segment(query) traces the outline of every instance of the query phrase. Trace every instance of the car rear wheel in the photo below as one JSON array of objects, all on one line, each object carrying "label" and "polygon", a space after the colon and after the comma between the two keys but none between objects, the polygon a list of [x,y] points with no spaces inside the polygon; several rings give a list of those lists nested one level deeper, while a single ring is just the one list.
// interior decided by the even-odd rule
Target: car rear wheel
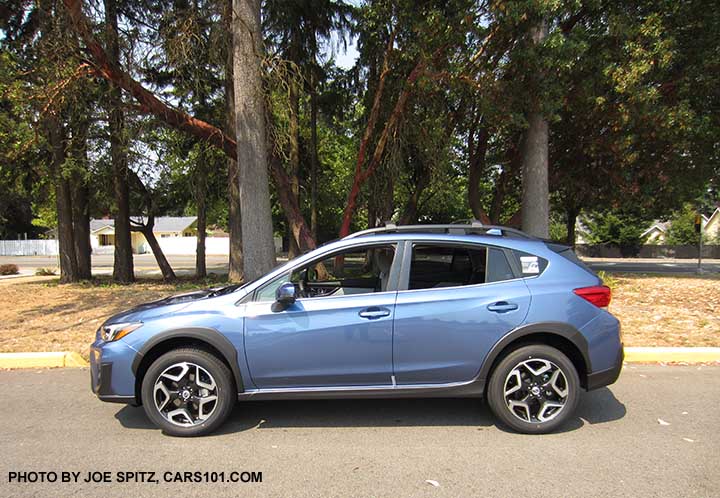
[{"label": "car rear wheel", "polygon": [[489,406],[496,416],[506,425],[519,432],[531,434],[548,433],[565,423],[574,413],[579,397],[580,382],[576,369],[567,356],[557,349],[543,345],[528,345],[513,351],[500,361],[492,373],[488,387],[487,397]]},{"label": "car rear wheel", "polygon": [[214,355],[204,350],[187,348],[174,350],[162,355],[151,364],[143,379],[141,395],[145,412],[152,421],[167,434],[175,436],[196,436],[208,434],[218,428],[229,416],[235,404],[237,396],[232,375],[228,367]]}]

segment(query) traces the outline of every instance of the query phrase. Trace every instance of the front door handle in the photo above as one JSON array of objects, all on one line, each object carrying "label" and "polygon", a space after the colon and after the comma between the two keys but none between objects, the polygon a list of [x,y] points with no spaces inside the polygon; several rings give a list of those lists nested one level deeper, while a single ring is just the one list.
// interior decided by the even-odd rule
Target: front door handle
[{"label": "front door handle", "polygon": [[370,320],[385,317],[390,315],[390,310],[386,308],[382,307],[377,307],[373,306],[365,309],[359,312],[359,316],[363,318],[370,319]]},{"label": "front door handle", "polygon": [[503,313],[516,310],[518,309],[518,305],[513,303],[509,303],[504,301],[501,301],[488,305],[487,308],[490,312]]}]

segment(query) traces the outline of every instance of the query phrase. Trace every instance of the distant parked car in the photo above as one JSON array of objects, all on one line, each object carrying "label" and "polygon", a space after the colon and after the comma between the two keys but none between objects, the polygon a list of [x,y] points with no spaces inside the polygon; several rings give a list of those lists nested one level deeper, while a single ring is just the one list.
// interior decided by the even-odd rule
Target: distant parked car
[{"label": "distant parked car", "polygon": [[168,434],[182,436],[206,434],[218,428],[229,416],[236,400],[260,399],[378,397],[485,397],[498,419],[508,427],[523,433],[544,433],[554,430],[572,417],[582,389],[592,390],[616,381],[624,359],[619,321],[607,311],[611,290],[566,247],[539,240],[509,228],[474,225],[430,225],[426,226],[393,226],[361,232],[321,247],[279,267],[255,281],[176,296],[143,305],[109,318],[99,329],[91,350],[92,388],[101,400],[143,405],[148,417]]}]

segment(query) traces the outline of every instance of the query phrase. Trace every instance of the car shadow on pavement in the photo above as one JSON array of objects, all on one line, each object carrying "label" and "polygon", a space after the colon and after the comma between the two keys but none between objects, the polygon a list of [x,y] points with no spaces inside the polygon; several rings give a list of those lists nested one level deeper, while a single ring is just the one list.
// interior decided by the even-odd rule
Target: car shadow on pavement
[{"label": "car shadow on pavement", "polygon": [[[479,399],[430,398],[426,399],[383,399],[260,401],[238,403],[233,413],[226,423],[214,434],[219,435],[235,433],[251,429],[279,428],[356,427],[474,426],[480,428],[496,426],[496,420],[485,403]],[[607,387],[598,390],[582,394],[575,417],[556,432],[569,432],[580,428],[586,423],[593,425],[615,421],[625,417],[626,408]],[[114,417],[127,429],[156,429],[146,416],[142,407],[133,407],[128,405],[118,411]],[[499,429],[507,431],[503,426],[498,425]]]}]

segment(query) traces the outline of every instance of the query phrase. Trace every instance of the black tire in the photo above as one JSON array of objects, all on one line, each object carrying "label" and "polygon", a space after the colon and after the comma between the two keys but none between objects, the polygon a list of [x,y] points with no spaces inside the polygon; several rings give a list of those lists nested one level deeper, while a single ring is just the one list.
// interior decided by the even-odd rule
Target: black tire
[{"label": "black tire", "polygon": [[[487,391],[487,401],[492,411],[504,425],[518,432],[528,434],[542,434],[551,432],[561,426],[573,416],[579,399],[580,385],[578,374],[573,364],[565,354],[555,348],[545,345],[535,344],[522,347],[511,352],[500,361],[494,369],[491,375]],[[560,369],[566,380],[567,395],[564,399],[564,405],[552,419],[540,422],[537,418],[528,416],[532,421],[527,421],[520,418],[526,410],[520,410],[520,415],[516,415],[506,402],[505,395],[505,383],[515,368],[528,360],[545,360],[551,362]],[[557,397],[556,393],[551,391],[553,396]],[[537,400],[538,404],[530,406],[538,406],[541,402]]]},{"label": "black tire", "polygon": [[[237,400],[237,393],[234,380],[230,369],[219,359],[213,354],[203,350],[192,348],[183,348],[170,351],[156,359],[149,367],[143,379],[141,393],[144,409],[149,419],[167,435],[185,437],[206,435],[217,429],[228,417],[232,411]],[[215,382],[217,399],[207,419],[190,426],[181,426],[170,421],[161,414],[156,405],[154,397],[154,387],[160,376],[165,370],[172,366],[185,361],[199,366],[212,376]]]}]

